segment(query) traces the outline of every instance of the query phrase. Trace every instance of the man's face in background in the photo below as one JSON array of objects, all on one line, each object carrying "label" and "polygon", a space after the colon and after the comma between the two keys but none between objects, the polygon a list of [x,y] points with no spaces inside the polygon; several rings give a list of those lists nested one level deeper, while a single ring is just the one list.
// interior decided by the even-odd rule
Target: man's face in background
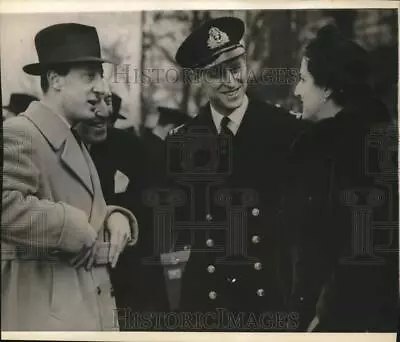
[{"label": "man's face in background", "polygon": [[109,127],[113,127],[115,123],[117,120],[117,116],[118,115],[114,114],[112,100],[112,94],[111,92],[107,92],[107,93],[105,96],[104,101],[107,108],[109,114],[107,122],[108,126]]},{"label": "man's face in background", "polygon": [[87,120],[78,124],[77,129],[83,141],[87,144],[94,144],[99,143],[103,141],[107,138],[107,131],[109,123],[110,116],[112,109],[110,112],[110,106],[107,101],[108,94],[111,100],[111,93],[107,91],[101,99],[101,100],[96,106],[95,117],[91,120]]}]

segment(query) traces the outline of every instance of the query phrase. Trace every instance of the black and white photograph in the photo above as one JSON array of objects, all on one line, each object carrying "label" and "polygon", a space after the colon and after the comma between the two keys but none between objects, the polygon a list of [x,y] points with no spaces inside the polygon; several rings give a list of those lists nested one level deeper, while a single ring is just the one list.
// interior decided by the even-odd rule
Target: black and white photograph
[{"label": "black and white photograph", "polygon": [[209,333],[312,333],[383,333],[394,338],[399,326],[398,78],[398,2],[381,2],[387,6],[335,8],[331,6],[311,8],[250,8],[246,9],[176,8],[96,11],[96,5],[90,11],[0,12],[2,135],[1,280],[1,332],[97,332],[195,333],[200,336]]}]

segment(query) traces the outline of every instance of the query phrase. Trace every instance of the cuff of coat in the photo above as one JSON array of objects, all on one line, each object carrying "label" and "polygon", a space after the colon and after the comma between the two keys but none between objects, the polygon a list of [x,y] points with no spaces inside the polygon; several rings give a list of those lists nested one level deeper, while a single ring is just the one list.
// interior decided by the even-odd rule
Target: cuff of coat
[{"label": "cuff of coat", "polygon": [[123,208],[124,207],[109,205],[111,206],[107,206],[107,210],[106,223],[105,227],[108,229],[107,224],[107,220],[112,213],[118,212],[125,216],[128,219],[130,227],[131,235],[129,240],[127,244],[129,246],[133,246],[137,243],[139,235],[138,223],[136,218],[130,210]]},{"label": "cuff of coat", "polygon": [[57,249],[68,252],[76,253],[80,251],[83,246],[91,246],[95,241],[97,237],[97,233],[93,227],[89,223],[88,215],[83,211],[65,203],[59,203],[62,212],[64,217],[60,239],[57,245]]}]

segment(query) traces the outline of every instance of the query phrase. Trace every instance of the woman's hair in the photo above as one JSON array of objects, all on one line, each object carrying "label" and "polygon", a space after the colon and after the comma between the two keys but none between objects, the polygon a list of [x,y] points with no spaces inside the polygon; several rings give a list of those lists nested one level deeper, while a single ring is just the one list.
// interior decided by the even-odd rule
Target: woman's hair
[{"label": "woman's hair", "polygon": [[308,61],[308,70],[314,78],[316,85],[332,90],[331,98],[337,104],[343,106],[356,99],[371,94],[371,89],[369,83],[369,65],[367,51],[357,44],[341,35],[337,28],[332,25],[327,25],[319,30],[316,37],[307,46],[305,52],[305,56]]}]

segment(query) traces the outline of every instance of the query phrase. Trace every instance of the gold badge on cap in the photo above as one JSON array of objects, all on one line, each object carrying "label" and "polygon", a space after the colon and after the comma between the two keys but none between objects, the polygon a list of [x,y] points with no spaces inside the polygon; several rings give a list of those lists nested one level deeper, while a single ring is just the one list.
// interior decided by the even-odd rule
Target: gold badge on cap
[{"label": "gold badge on cap", "polygon": [[230,40],[227,34],[216,27],[211,27],[209,30],[209,37],[207,41],[207,44],[210,49],[214,49],[219,47],[229,42]]}]

